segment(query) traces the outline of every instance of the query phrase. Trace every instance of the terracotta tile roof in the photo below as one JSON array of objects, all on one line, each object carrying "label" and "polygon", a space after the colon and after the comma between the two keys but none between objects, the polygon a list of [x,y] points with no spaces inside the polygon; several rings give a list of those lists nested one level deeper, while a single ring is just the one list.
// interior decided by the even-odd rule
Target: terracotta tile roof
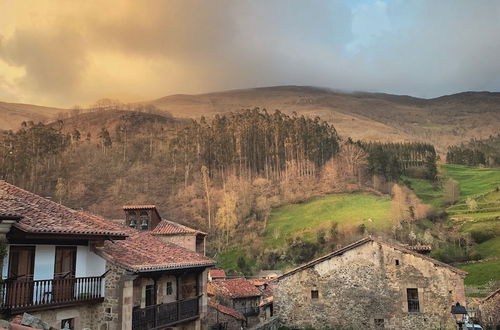
[{"label": "terracotta tile roof", "polygon": [[198,234],[206,235],[206,233],[202,232],[174,222],[166,220],[162,220],[151,232],[151,234],[156,235],[170,235],[191,234],[195,235]]},{"label": "terracotta tile roof", "polygon": [[207,285],[207,294],[210,298],[210,296],[215,296],[217,292],[217,288],[211,283],[213,282],[208,282]]},{"label": "terracotta tile roof", "polygon": [[250,282],[257,287],[261,286],[267,283],[270,280],[264,279],[249,279]]},{"label": "terracotta tile roof", "polygon": [[212,278],[225,278],[226,276],[225,271],[222,269],[213,269],[209,270],[209,276]]},{"label": "terracotta tile roof", "polygon": [[221,305],[209,299],[208,303],[209,307],[213,308],[222,313],[231,316],[236,319],[244,321],[246,320],[245,316],[240,312],[232,308],[227,306]]},{"label": "terracotta tile roof", "polygon": [[155,271],[173,269],[198,267],[208,267],[213,266],[217,263],[213,260],[195,252],[181,247],[175,244],[164,242],[153,236],[150,232],[146,231],[141,232],[123,227],[123,230],[127,232],[129,236],[125,240],[113,241],[105,241],[104,246],[97,249],[97,253],[107,260],[116,264],[124,268],[129,271],[136,272]]},{"label": "terracotta tile roof", "polygon": [[227,296],[231,298],[240,298],[261,296],[261,292],[253,283],[248,280],[241,278],[235,278],[237,279],[221,280],[210,282],[213,288],[215,295],[219,294],[220,295]]},{"label": "terracotta tile roof", "polygon": [[156,209],[156,206],[153,204],[147,204],[141,205],[137,204],[139,205],[124,205],[123,208],[125,210],[129,210],[146,209]]},{"label": "terracotta tile roof", "polygon": [[283,278],[291,275],[313,266],[331,258],[342,255],[345,252],[370,242],[375,242],[389,246],[400,251],[420,258],[428,261],[434,264],[434,265],[446,268],[453,272],[464,276],[468,274],[467,272],[456,268],[452,266],[447,264],[402,247],[401,245],[390,243],[380,238],[366,237],[348,245],[328,254],[318,258],[296,268],[291,270],[276,278],[271,280],[269,283],[276,282]]},{"label": "terracotta tile roof", "polygon": [[126,237],[120,227],[100,217],[84,212],[74,210],[32,193],[10,184],[4,181],[0,180],[0,213],[8,215],[14,215],[23,217],[13,226],[23,231],[33,233],[38,233],[90,235],[97,235],[119,237]]}]

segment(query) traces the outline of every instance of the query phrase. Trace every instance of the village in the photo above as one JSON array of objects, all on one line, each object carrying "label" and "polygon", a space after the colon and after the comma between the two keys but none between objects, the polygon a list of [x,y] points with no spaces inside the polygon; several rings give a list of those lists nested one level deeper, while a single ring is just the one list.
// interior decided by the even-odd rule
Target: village
[{"label": "village", "polygon": [[0,288],[1,329],[94,329],[98,330],[193,329],[233,330],[248,329],[276,330],[282,329],[455,329],[479,322],[484,326],[500,324],[500,289],[481,299],[466,299],[464,285],[465,272],[428,256],[429,246],[405,246],[377,237],[369,236],[351,243],[284,273],[278,270],[266,270],[251,278],[228,274],[217,266],[216,261],[205,256],[206,233],[163,218],[155,205],[122,205],[123,218],[110,220],[84,211],[75,210],[0,180],[0,225],[2,260],[2,281]]}]

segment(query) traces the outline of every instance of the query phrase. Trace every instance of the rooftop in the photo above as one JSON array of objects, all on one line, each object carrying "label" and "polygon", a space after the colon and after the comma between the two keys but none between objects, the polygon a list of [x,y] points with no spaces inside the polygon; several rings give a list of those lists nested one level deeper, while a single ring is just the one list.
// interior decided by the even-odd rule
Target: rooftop
[{"label": "rooftop", "polygon": [[152,204],[138,204],[136,205],[124,205],[123,208],[125,210],[131,210],[148,209],[156,209],[156,205]]},{"label": "rooftop", "polygon": [[167,220],[162,220],[151,232],[152,235],[170,235],[191,234],[195,235],[197,234],[206,235],[206,233],[202,232],[174,222]]},{"label": "rooftop", "polygon": [[386,241],[380,238],[375,238],[370,236],[357,241],[339,249],[316,259],[310,262],[300,266],[287,272],[280,276],[270,281],[271,282],[279,281],[281,279],[313,266],[336,256],[339,256],[348,251],[370,242],[374,242],[386,245],[398,250],[404,253],[410,254],[417,257],[428,261],[432,263],[437,266],[446,268],[453,272],[464,276],[468,274],[467,272],[456,268],[452,266],[447,264],[423,255],[414,251],[408,249],[398,244],[394,244]]},{"label": "rooftop", "polygon": [[261,296],[261,292],[251,281],[241,278],[235,278],[237,279],[222,280],[214,281],[210,282],[211,288],[211,294],[218,294],[232,298],[241,298]]},{"label": "rooftop", "polygon": [[217,310],[222,313],[233,317],[240,320],[245,321],[246,319],[244,315],[240,312],[232,308],[227,306],[221,305],[209,299],[208,303],[209,307],[211,307]]},{"label": "rooftop", "polygon": [[117,238],[126,236],[121,227],[101,217],[82,211],[77,211],[40,196],[27,191],[1,180],[0,181],[0,214],[7,216],[17,216],[20,220],[12,226],[25,232],[32,233],[63,234],[68,235],[111,236]]},{"label": "rooftop", "polygon": [[212,269],[210,270],[209,271],[209,276],[211,276],[213,278],[225,278],[226,276],[225,271],[222,269]]},{"label": "rooftop", "polygon": [[141,232],[123,227],[123,230],[127,232],[129,236],[125,240],[113,241],[106,241],[103,247],[97,248],[100,255],[106,259],[132,272],[143,272],[200,267],[207,267],[215,265],[215,261],[193,251],[184,248],[172,243],[164,242],[153,236],[150,232],[146,231]]}]

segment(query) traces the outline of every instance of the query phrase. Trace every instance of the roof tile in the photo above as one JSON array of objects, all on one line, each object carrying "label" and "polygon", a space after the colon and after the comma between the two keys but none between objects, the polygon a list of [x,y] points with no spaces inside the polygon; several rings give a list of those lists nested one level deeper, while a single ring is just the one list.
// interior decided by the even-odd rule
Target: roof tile
[{"label": "roof tile", "polygon": [[23,231],[33,233],[39,233],[93,235],[99,235],[121,237],[125,237],[126,235],[119,226],[98,216],[82,211],[77,211],[17,187],[4,181],[0,180],[0,213],[22,216],[18,223],[13,225]]},{"label": "roof tile", "polygon": [[207,267],[215,265],[216,261],[190,250],[184,248],[172,243],[164,242],[155,237],[148,231],[137,231],[123,227],[129,236],[125,240],[111,241],[105,241],[104,246],[98,249],[98,253],[106,259],[119,265],[130,271],[137,272],[162,270],[179,268],[202,267]]},{"label": "roof tile", "polygon": [[228,296],[232,298],[240,298],[261,296],[262,294],[260,290],[250,281],[243,278],[238,278],[234,279],[224,280],[219,280],[210,282],[212,289],[213,294],[219,294],[224,296]]},{"label": "roof tile", "polygon": [[156,235],[169,235],[190,234],[194,235],[197,234],[205,234],[205,233],[171,221],[166,220],[162,220],[151,232],[151,234]]},{"label": "roof tile", "polygon": [[222,313],[233,317],[236,319],[244,321],[246,320],[245,316],[240,312],[232,308],[227,306],[221,305],[209,299],[208,303],[209,307],[211,307],[217,310]]}]

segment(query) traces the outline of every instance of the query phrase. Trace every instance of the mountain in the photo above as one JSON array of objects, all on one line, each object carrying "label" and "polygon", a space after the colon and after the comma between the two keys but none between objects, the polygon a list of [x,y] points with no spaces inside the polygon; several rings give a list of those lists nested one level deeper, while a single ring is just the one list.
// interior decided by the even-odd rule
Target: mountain
[{"label": "mountain", "polygon": [[48,107],[28,104],[14,103],[0,102],[0,114],[1,118],[0,123],[0,130],[18,129],[23,121],[44,122],[54,120],[58,114],[68,111],[69,110],[52,107]]},{"label": "mountain", "polygon": [[[295,112],[309,116],[318,116],[334,125],[341,136],[364,140],[374,140],[394,142],[407,141],[419,141],[434,144],[441,154],[445,153],[447,146],[460,143],[475,138],[486,138],[497,133],[500,126],[500,93],[484,92],[466,92],[429,99],[417,98],[411,96],[361,92],[342,92],[324,88],[301,86],[278,86],[236,90],[194,95],[172,95],[141,103],[143,105],[152,105],[161,110],[167,111],[177,117],[197,118],[258,107],[272,111],[279,109],[287,113]],[[12,128],[23,120],[36,120],[53,119],[61,109],[16,104],[0,103],[0,111],[7,120],[0,123],[0,129]]]},{"label": "mountain", "polygon": [[294,112],[311,116],[318,116],[334,124],[342,136],[349,136],[355,139],[390,141],[422,141],[434,144],[443,152],[448,145],[475,138],[487,137],[498,132],[500,125],[500,93],[482,92],[466,92],[429,99],[379,93],[354,92],[350,93],[321,88],[296,86],[270,87],[238,90],[196,95],[172,95],[148,102],[159,108],[168,111],[176,116],[196,117],[228,112],[257,106],[269,110],[280,109],[286,112]]}]

